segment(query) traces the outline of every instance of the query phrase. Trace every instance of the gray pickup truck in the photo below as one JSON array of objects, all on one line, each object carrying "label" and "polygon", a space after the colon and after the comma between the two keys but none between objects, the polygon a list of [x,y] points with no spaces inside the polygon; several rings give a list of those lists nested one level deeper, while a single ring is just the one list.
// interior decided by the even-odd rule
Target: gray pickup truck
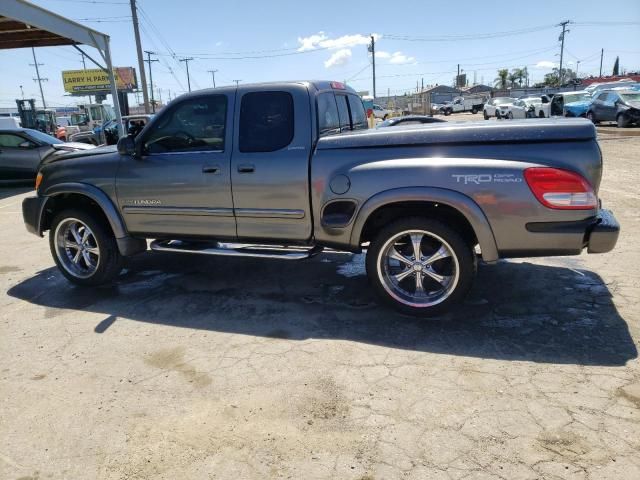
[{"label": "gray pickup truck", "polygon": [[479,255],[486,263],[509,257],[567,255],[610,252],[617,240],[620,227],[611,213],[601,208],[597,195],[602,173],[602,160],[593,124],[583,119],[541,120],[503,123],[436,124],[369,130],[362,102],[352,89],[339,82],[313,81],[245,85],[192,92],[173,101],[158,114],[136,138],[122,137],[117,145],[56,157],[41,165],[36,182],[37,195],[23,200],[23,215],[28,230],[40,236],[49,229],[50,248],[57,266],[70,281],[83,286],[113,281],[122,269],[123,257],[147,250],[147,238],[152,250],[208,255],[247,256],[291,260],[308,258],[327,248],[353,252],[367,251],[366,266],[370,283],[381,298],[405,313],[427,316],[437,314],[463,298],[472,285]]}]

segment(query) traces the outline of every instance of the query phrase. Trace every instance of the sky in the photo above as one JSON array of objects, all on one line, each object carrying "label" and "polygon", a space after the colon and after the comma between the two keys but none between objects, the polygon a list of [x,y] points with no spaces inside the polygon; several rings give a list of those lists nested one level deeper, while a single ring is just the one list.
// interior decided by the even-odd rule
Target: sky
[{"label": "sky", "polygon": [[[471,83],[493,84],[498,68],[528,67],[531,83],[539,81],[559,63],[561,22],[570,19],[565,40],[564,64],[582,74],[599,74],[600,52],[604,48],[603,73],[610,73],[617,55],[623,69],[640,71],[640,0],[569,0],[537,0],[533,2],[458,0],[454,3],[447,1],[401,1],[306,2],[283,0],[139,0],[142,49],[157,52],[159,61],[152,65],[155,97],[172,98],[187,91],[185,64],[179,58],[194,57],[189,66],[192,90],[212,87],[211,70],[217,70],[215,77],[217,86],[232,84],[235,79],[243,83],[279,80],[324,79],[346,81],[358,91],[372,91],[371,57],[366,48],[372,34],[376,39],[377,95],[401,95],[416,88],[416,83],[452,85],[459,64]],[[31,0],[36,4],[110,35],[114,65],[138,67],[129,0]],[[13,107],[23,88],[25,97],[40,100],[31,49],[0,50],[0,107]],[[72,46],[36,48],[41,76],[49,79],[43,85],[47,106],[70,106],[87,101],[65,95],[60,71],[82,68],[81,56]],[[96,51],[87,46],[87,54],[100,58]]]}]

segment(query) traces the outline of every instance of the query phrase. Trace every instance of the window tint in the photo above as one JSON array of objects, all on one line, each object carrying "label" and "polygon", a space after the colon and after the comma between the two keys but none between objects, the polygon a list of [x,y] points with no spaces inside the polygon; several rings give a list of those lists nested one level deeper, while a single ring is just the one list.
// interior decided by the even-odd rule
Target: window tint
[{"label": "window tint", "polygon": [[159,122],[155,124],[145,140],[145,148],[150,153],[155,153],[224,150],[225,128],[227,105],[227,98],[223,95],[212,95],[182,101],[163,114]]},{"label": "window tint", "polygon": [[25,142],[26,140],[18,135],[8,134],[0,134],[0,147],[17,148],[20,144]]},{"label": "window tint", "polygon": [[364,129],[368,128],[367,120],[366,115],[362,101],[359,96],[353,95],[349,95],[348,100],[350,108],[352,121],[352,129]]},{"label": "window tint", "polygon": [[318,105],[318,116],[319,134],[321,135],[340,131],[340,124],[337,107],[334,94],[330,92],[319,94],[317,99]]},{"label": "window tint", "polygon": [[244,152],[272,152],[283,148],[292,142],[294,134],[294,112],[292,96],[286,92],[254,92],[245,94],[242,98],[240,115],[239,138],[239,151]]},{"label": "window tint", "polygon": [[345,95],[336,95],[336,100],[338,109],[340,124],[342,130],[351,130],[351,124],[349,115],[349,111],[347,103],[347,99]]}]

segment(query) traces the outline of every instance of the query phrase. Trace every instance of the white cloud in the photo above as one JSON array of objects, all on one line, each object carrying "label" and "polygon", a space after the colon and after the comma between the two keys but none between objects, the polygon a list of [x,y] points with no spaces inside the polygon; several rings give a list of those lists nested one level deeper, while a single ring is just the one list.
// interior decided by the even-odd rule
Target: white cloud
[{"label": "white cloud", "polygon": [[350,60],[352,53],[350,49],[346,48],[345,49],[341,49],[333,53],[329,59],[324,62],[325,68],[329,68],[346,64]]},{"label": "white cloud", "polygon": [[415,63],[416,58],[408,56],[399,51],[392,53],[385,51],[376,51],[376,59],[388,59],[390,64],[398,64],[396,65]]},{"label": "white cloud", "polygon": [[542,69],[553,69],[551,68],[557,67],[557,63],[550,61],[539,61],[535,66],[535,68]]},{"label": "white cloud", "polygon": [[415,63],[415,58],[410,56],[405,55],[401,52],[397,51],[399,52],[394,52],[391,56],[390,60],[389,60],[391,64],[404,64]]},{"label": "white cloud", "polygon": [[[302,51],[313,50],[318,48],[335,49],[342,49],[362,45],[368,45],[371,41],[369,36],[358,34],[345,35],[335,38],[329,38],[322,30],[316,34],[306,37],[298,37],[298,42],[300,46],[297,51]],[[377,41],[381,37],[376,34],[372,34]]]}]

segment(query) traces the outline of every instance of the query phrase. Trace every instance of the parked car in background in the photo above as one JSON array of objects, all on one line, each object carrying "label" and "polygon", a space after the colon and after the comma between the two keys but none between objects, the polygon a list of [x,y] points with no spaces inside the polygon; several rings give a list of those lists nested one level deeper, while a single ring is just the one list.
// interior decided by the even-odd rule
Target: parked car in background
[{"label": "parked car in background", "polygon": [[153,114],[138,114],[136,115],[122,116],[122,121],[123,133],[126,135],[131,135],[135,138],[142,130],[153,117]]},{"label": "parked car in background", "polygon": [[469,96],[465,97],[457,97],[449,102],[445,102],[445,104],[440,107],[440,114],[449,115],[453,113],[468,112],[475,114],[483,110],[484,104],[484,98],[480,96]]},{"label": "parked car in background", "polygon": [[440,118],[422,115],[410,115],[406,116],[390,118],[377,125],[376,128],[413,125],[439,123],[446,122],[446,120]]},{"label": "parked car in background", "polygon": [[389,116],[391,112],[377,104],[373,104],[373,113],[375,117],[381,119],[386,120]]},{"label": "parked car in background", "polygon": [[542,97],[528,97],[516,100],[512,105],[506,105],[506,112],[507,110],[506,118],[511,119],[515,119],[536,118],[536,108],[542,104]]},{"label": "parked car in background", "polygon": [[587,113],[587,118],[596,123],[604,121],[615,121],[618,127],[626,127],[632,124],[638,124],[640,121],[640,92],[635,90],[628,89],[616,89],[598,93],[591,104]]},{"label": "parked car in background", "polygon": [[14,129],[21,128],[20,118],[11,116],[7,116],[5,117],[0,117],[0,129]]},{"label": "parked car in background", "polygon": [[551,116],[581,117],[585,117],[588,109],[593,99],[590,93],[585,90],[580,91],[566,92],[555,94],[550,105]]},{"label": "parked car in background", "polygon": [[484,104],[483,111],[484,120],[488,120],[489,118],[494,116],[498,118],[500,117],[498,106],[503,105],[509,105],[514,103],[515,99],[510,97],[496,97],[490,99]]},{"label": "parked car in background", "polygon": [[12,182],[34,180],[39,166],[42,160],[56,154],[88,149],[93,147],[83,144],[65,143],[56,138],[36,130],[30,129],[0,129],[0,180]]}]

